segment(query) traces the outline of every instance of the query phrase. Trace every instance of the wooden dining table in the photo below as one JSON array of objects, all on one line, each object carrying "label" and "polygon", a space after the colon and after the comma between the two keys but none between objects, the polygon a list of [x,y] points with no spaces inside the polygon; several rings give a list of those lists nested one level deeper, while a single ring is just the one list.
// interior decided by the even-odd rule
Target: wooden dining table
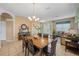
[{"label": "wooden dining table", "polygon": [[31,36],[27,36],[27,39],[32,39],[33,43],[33,45],[35,45],[38,49],[39,47],[40,52],[40,56],[42,56],[43,53],[42,52],[44,47],[48,45],[49,43],[48,42],[48,38],[44,38],[46,37],[42,38],[38,36],[38,37]]}]

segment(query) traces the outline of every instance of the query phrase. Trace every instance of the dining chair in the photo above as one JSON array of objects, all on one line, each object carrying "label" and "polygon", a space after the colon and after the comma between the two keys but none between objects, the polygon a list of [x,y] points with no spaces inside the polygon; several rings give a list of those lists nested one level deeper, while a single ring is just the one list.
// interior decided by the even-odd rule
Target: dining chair
[{"label": "dining chair", "polygon": [[56,48],[57,40],[59,39],[56,38],[55,37],[51,43],[51,49],[50,47],[51,51],[49,53],[48,50],[48,46],[44,47],[43,50],[43,54],[47,56],[55,56],[56,54]]},{"label": "dining chair", "polygon": [[26,36],[22,36],[22,49],[25,54],[26,57],[26,54],[28,46],[28,38],[27,40]]},{"label": "dining chair", "polygon": [[39,51],[39,50],[35,45],[34,47],[32,39],[29,39],[28,42],[28,54],[29,56],[29,51],[33,56],[37,54],[36,53],[40,52]]},{"label": "dining chair", "polygon": [[51,46],[51,51],[53,56],[56,56],[56,46],[58,39],[59,38],[56,38],[52,41]]}]

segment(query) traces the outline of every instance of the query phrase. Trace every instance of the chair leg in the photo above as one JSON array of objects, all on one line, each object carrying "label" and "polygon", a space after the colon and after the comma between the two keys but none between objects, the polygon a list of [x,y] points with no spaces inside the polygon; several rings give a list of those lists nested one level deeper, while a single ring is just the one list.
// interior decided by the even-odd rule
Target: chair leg
[{"label": "chair leg", "polygon": [[27,50],[25,47],[25,55],[26,57]]},{"label": "chair leg", "polygon": [[34,57],[34,54],[33,55]]},{"label": "chair leg", "polygon": [[29,55],[29,47],[28,49],[28,57]]},{"label": "chair leg", "polygon": [[67,46],[67,42],[65,42],[65,51],[66,53]]},{"label": "chair leg", "polygon": [[46,53],[42,52],[42,56],[46,55],[44,54]]},{"label": "chair leg", "polygon": [[56,56],[56,53],[54,53],[53,56]]},{"label": "chair leg", "polygon": [[24,53],[24,45],[22,40],[22,50]]},{"label": "chair leg", "polygon": [[24,46],[22,46],[22,50],[24,53]]}]

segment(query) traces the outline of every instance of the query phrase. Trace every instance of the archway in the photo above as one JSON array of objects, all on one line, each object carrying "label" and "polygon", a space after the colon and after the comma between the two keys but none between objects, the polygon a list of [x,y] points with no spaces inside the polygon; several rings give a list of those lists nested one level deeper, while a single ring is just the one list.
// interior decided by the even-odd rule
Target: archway
[{"label": "archway", "polygon": [[1,32],[0,37],[1,39],[0,40],[5,40],[10,41],[15,39],[15,18],[13,14],[6,10],[2,8],[0,8],[0,24],[1,24],[0,28],[1,26],[0,31]]}]

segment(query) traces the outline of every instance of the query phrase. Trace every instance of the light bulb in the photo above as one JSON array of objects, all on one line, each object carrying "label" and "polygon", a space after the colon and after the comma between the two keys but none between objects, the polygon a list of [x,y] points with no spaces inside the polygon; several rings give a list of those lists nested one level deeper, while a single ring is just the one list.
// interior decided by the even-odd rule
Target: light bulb
[{"label": "light bulb", "polygon": [[35,17],[37,16],[33,16],[33,19],[37,18]]},{"label": "light bulb", "polygon": [[39,21],[39,18],[37,18],[37,21]]},{"label": "light bulb", "polygon": [[35,21],[39,21],[39,18],[38,18],[36,19],[35,20]]},{"label": "light bulb", "polygon": [[32,18],[30,17],[27,18],[31,21],[32,21]]}]

